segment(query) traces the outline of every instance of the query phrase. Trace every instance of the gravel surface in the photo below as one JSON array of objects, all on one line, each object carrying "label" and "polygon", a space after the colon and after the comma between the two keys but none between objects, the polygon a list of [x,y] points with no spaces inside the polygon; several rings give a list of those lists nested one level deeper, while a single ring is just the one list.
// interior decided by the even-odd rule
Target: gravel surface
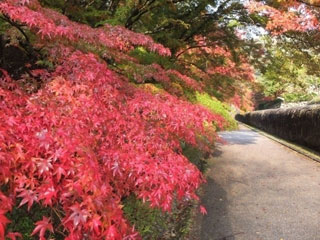
[{"label": "gravel surface", "polygon": [[202,201],[208,212],[207,216],[198,216],[194,239],[212,240],[320,240],[320,164],[309,159],[241,125],[240,130],[231,132],[224,132],[219,135],[227,142],[217,146],[214,158],[210,159],[207,176],[208,182],[204,189]]}]

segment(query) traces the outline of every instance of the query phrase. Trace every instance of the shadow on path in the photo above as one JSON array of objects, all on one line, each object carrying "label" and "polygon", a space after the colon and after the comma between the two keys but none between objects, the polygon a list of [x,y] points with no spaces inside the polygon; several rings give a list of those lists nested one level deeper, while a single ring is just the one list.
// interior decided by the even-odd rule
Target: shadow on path
[{"label": "shadow on path", "polygon": [[[207,208],[208,214],[202,217],[200,222],[201,226],[200,239],[207,240],[235,240],[234,236],[228,216],[227,209],[228,202],[226,193],[224,189],[211,178],[207,178],[207,184],[204,191],[205,199],[204,197],[203,203]],[[241,234],[240,232],[235,234]]]},{"label": "shadow on path", "polygon": [[223,132],[219,133],[219,135],[222,139],[224,143],[229,144],[246,145],[250,144],[254,144],[256,143],[256,139],[260,136],[257,133],[250,130],[244,129],[240,129],[242,130],[227,132]]}]

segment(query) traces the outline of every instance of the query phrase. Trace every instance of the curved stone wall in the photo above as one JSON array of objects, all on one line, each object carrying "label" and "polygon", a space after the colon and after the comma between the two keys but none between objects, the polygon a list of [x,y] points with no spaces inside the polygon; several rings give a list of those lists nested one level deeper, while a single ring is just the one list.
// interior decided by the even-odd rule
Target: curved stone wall
[{"label": "curved stone wall", "polygon": [[243,115],[236,115],[237,120],[253,126],[271,134],[293,142],[295,142],[313,149],[320,152],[320,105],[310,106],[293,108],[283,109],[276,109],[256,111],[250,112]]}]

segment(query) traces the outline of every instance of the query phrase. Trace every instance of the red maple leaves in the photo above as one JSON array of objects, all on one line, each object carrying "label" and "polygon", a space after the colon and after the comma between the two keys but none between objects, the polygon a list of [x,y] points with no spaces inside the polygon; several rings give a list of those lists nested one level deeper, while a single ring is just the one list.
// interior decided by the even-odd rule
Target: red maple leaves
[{"label": "red maple leaves", "polygon": [[6,212],[4,211],[0,211],[0,239],[5,239],[5,231],[6,225],[10,222],[5,215]]},{"label": "red maple leaves", "polygon": [[32,1],[25,1],[7,0],[0,3],[0,12],[4,14],[14,21],[20,22],[28,26],[33,31],[39,35],[44,40],[58,40],[65,39],[71,41],[71,42],[80,41],[97,45],[102,45],[110,48],[114,48],[123,51],[128,51],[134,46],[144,46],[151,51],[157,52],[161,55],[167,56],[171,55],[170,50],[154,42],[151,37],[130,31],[120,26],[113,27],[109,25],[94,29],[86,25],[77,23],[71,21],[65,16],[53,10],[41,7],[41,6],[36,0]]},{"label": "red maple leaves", "polygon": [[[10,220],[4,215],[11,210],[17,199],[21,200],[20,206],[27,204],[28,210],[36,203],[63,211],[61,222],[69,240],[81,239],[85,236],[90,239],[139,239],[139,235],[131,228],[122,213],[121,199],[129,195],[133,194],[154,206],[170,212],[172,202],[177,196],[179,200],[197,199],[195,191],[204,180],[200,172],[182,154],[180,140],[207,148],[215,139],[215,129],[211,123],[214,122],[221,127],[224,123],[222,118],[199,106],[191,104],[165,93],[152,94],[135,87],[126,79],[113,72],[95,54],[79,52],[58,42],[78,40],[100,44],[125,51],[134,45],[141,45],[165,55],[170,54],[164,47],[153,42],[151,38],[117,27],[106,26],[102,29],[92,29],[86,26],[74,23],[54,11],[42,8],[36,1],[30,1],[31,8],[16,1],[2,1],[0,5],[0,11],[12,19],[23,23],[40,36],[47,39],[55,39],[56,43],[54,48],[49,49],[56,67],[52,73],[46,72],[44,76],[48,84],[35,93],[27,94],[3,71],[0,86],[0,185],[9,183],[9,190],[0,194],[0,240],[6,237],[14,239],[20,235],[13,233],[7,233],[5,229]],[[32,234],[44,239],[47,231],[53,232],[53,226],[48,217],[44,217],[37,224]],[[173,71],[165,74],[175,75],[187,84],[196,86],[196,82],[177,72]],[[35,69],[34,73],[44,73]]]},{"label": "red maple leaves", "polygon": [[45,240],[45,232],[48,230],[52,232],[54,231],[53,228],[52,224],[51,224],[49,219],[47,217],[43,217],[43,219],[37,222],[36,221],[36,226],[31,235],[39,234],[39,239],[41,240]]},{"label": "red maple leaves", "polygon": [[[197,198],[194,192],[203,179],[200,173],[181,153],[179,138],[194,145],[199,143],[204,135],[209,142],[214,140],[214,130],[204,123],[214,121],[222,125],[222,119],[210,113],[205,109],[185,102],[168,94],[154,95],[132,86],[112,72],[93,55],[75,52],[63,60],[52,76],[52,80],[44,89],[30,96],[26,95],[16,86],[14,91],[6,89],[6,83],[2,81],[0,110],[1,155],[5,156],[0,162],[1,167],[0,182],[10,181],[12,187],[11,191],[17,198],[21,198],[20,206],[26,204],[29,210],[35,202],[52,207],[58,203],[64,210],[65,216],[62,222],[70,235],[68,239],[79,239],[84,233],[89,234],[91,239],[99,239],[106,237],[112,239],[121,239],[125,236],[134,236],[122,214],[119,199],[132,193],[156,206],[169,211],[176,191],[180,199]],[[46,229],[52,230],[47,218],[37,224],[34,233],[39,231],[41,239]],[[0,209],[8,211],[11,206],[5,196]],[[7,222],[3,215],[2,230]]]}]

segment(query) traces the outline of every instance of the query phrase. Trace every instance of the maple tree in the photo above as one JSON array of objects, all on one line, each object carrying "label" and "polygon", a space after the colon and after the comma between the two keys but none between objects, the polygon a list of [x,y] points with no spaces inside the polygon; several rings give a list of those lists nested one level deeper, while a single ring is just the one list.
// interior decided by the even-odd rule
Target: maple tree
[{"label": "maple tree", "polygon": [[[37,91],[27,92],[3,70],[0,84],[0,113],[1,117],[0,126],[0,179],[1,183],[7,190],[1,190],[0,219],[0,238],[15,238],[16,233],[6,232],[6,226],[10,221],[5,214],[11,211],[19,198],[21,206],[26,204],[30,210],[35,203],[55,209],[59,216],[67,239],[81,239],[85,236],[91,239],[131,239],[140,237],[124,218],[121,208],[121,199],[132,194],[156,207],[169,211],[174,198],[184,201],[197,198],[195,191],[204,180],[199,170],[183,156],[180,144],[181,140],[208,150],[215,137],[213,122],[222,128],[223,119],[200,106],[191,104],[167,93],[157,94],[149,93],[132,85],[126,78],[109,69],[105,62],[93,53],[85,53],[76,49],[71,43],[75,41],[103,46],[125,53],[137,45],[145,47],[162,55],[170,55],[169,50],[156,43],[149,37],[118,27],[107,26],[96,29],[77,23],[72,22],[62,15],[52,10],[41,7],[37,1],[10,1],[0,2],[0,11],[6,18],[24,25],[33,33],[39,36],[35,45],[45,47],[55,67],[53,71],[42,69],[30,69],[31,77],[38,77],[46,84]],[[39,235],[40,239],[45,239],[46,231],[54,231],[49,216],[44,216],[42,220],[37,222],[32,235]],[[188,82],[193,81],[172,70],[171,73]]]}]

